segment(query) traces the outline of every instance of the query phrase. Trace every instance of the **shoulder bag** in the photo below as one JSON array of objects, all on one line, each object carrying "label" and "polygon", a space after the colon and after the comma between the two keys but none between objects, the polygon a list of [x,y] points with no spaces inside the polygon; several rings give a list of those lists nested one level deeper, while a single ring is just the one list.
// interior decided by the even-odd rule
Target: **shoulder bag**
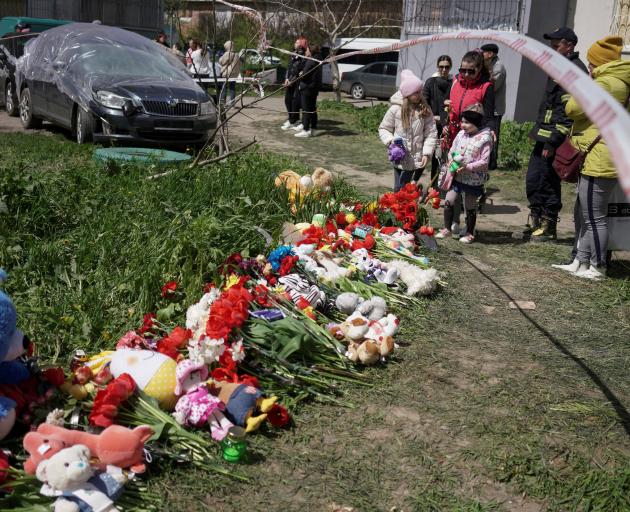
[{"label": "shoulder bag", "polygon": [[[587,156],[592,150],[601,140],[602,137],[600,133],[583,152],[573,146],[570,136],[566,137],[562,144],[556,149],[554,158],[552,165],[554,169],[562,181],[573,183],[577,182],[578,178]],[[623,105],[627,109],[630,98],[630,94]]]}]

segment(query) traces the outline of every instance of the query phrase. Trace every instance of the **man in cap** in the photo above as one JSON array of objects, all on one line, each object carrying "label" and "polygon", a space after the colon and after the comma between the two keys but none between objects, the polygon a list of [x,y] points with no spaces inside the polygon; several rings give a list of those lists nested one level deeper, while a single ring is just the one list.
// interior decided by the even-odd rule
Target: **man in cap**
[{"label": "man in cap", "polygon": [[497,45],[493,43],[489,43],[481,46],[486,66],[490,74],[494,89],[495,101],[495,108],[494,115],[496,119],[496,141],[490,158],[489,169],[494,171],[497,167],[500,127],[502,117],[505,113],[506,95],[506,70],[504,66],[498,58],[499,49]]},{"label": "man in cap", "polygon": [[[530,223],[524,233],[530,234],[532,240],[545,241],[556,238],[556,228],[559,212],[562,208],[561,197],[561,182],[552,165],[556,150],[570,133],[572,122],[565,113],[565,106],[569,96],[560,85],[550,77],[548,77],[544,95],[535,124],[529,136],[536,142],[528,166],[526,181],[526,190],[530,211]],[[545,33],[544,38],[550,41],[550,45],[554,50],[567,58],[583,71],[587,72],[586,67],[575,50],[578,39],[574,31],[566,26],[549,33]]]}]

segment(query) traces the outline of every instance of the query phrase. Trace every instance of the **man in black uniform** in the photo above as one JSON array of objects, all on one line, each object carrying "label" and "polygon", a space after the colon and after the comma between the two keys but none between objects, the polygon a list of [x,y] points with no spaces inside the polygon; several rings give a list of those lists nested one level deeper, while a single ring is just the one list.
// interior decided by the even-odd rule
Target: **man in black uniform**
[{"label": "man in black uniform", "polygon": [[[566,116],[565,107],[569,97],[561,86],[550,77],[548,77],[544,96],[535,125],[529,135],[536,142],[528,166],[526,181],[526,191],[529,202],[530,214],[530,223],[524,234],[530,234],[532,240],[544,241],[556,238],[556,228],[559,212],[562,207],[561,198],[561,181],[552,166],[556,148],[558,148],[569,134],[572,126],[572,121]],[[544,34],[544,38],[550,40],[550,46],[556,51],[570,60],[586,73],[586,67],[575,50],[578,39],[574,31],[567,27],[562,27],[551,33]]]},{"label": "man in black uniform", "polygon": [[302,57],[306,53],[307,43],[305,38],[301,37],[295,41],[294,52],[289,61],[285,83],[286,88],[285,93],[285,105],[288,115],[288,119],[280,128],[284,130],[292,129],[301,130],[302,126],[300,122],[300,104],[299,81],[295,81],[300,75],[303,70],[305,61]]}]

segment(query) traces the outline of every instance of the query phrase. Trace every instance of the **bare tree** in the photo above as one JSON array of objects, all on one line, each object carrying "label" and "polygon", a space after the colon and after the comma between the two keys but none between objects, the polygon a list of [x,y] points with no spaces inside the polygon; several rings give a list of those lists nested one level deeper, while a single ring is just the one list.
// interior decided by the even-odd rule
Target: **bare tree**
[{"label": "bare tree", "polygon": [[[311,19],[318,28],[320,32],[330,44],[330,51],[329,56],[333,57],[337,55],[342,46],[336,42],[341,36],[349,34],[354,25],[362,7],[363,0],[347,0],[343,2],[332,0],[312,0],[313,8],[313,12],[305,12],[289,4],[294,3],[287,0],[279,0],[272,3],[280,6],[288,11],[296,12]],[[331,68],[333,76],[333,89],[335,92],[337,101],[341,101],[340,80],[340,75],[337,62],[333,60],[331,63]]]}]

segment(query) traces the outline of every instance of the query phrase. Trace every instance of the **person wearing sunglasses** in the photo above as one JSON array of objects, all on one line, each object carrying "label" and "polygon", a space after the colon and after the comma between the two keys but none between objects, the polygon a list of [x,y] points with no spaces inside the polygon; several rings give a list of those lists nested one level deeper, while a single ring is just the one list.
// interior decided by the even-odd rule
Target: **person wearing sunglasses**
[{"label": "person wearing sunglasses", "polygon": [[[441,146],[443,154],[450,152],[452,144],[457,134],[461,129],[461,115],[469,106],[477,104],[482,105],[483,115],[481,127],[489,129],[494,142],[496,142],[497,120],[494,115],[495,109],[495,100],[494,89],[489,72],[485,64],[483,54],[479,48],[468,52],[463,56],[458,73],[454,79],[448,100],[449,116],[448,124],[443,128]],[[451,228],[454,238],[459,236],[459,227],[460,209],[457,204],[454,209],[453,222]],[[478,197],[485,198],[485,191]]]},{"label": "person wearing sunglasses", "polygon": [[[452,77],[450,73],[452,66],[452,58],[448,55],[440,55],[437,60],[437,70],[426,82],[423,89],[423,96],[433,112],[438,134],[442,133],[442,128],[448,124],[448,112],[446,111],[444,102],[449,96],[452,83]],[[431,181],[434,182],[439,172],[439,163],[434,154],[432,160],[431,177]]]},{"label": "person wearing sunglasses", "polygon": [[489,170],[495,170],[497,166],[501,121],[506,109],[506,79],[507,75],[505,66],[503,65],[498,56],[499,50],[498,45],[492,43],[488,43],[481,46],[483,53],[485,64],[491,76],[491,80],[493,84],[495,97],[495,106],[494,115],[496,119],[496,138],[489,164]]},{"label": "person wearing sunglasses", "polygon": [[[552,165],[556,149],[562,144],[571,131],[573,123],[564,110],[569,97],[559,83],[548,76],[544,94],[534,126],[529,135],[535,142],[528,166],[526,178],[526,190],[530,212],[528,225],[523,234],[531,236],[531,241],[548,241],[556,238],[556,227],[559,213],[562,207],[561,196],[561,182]],[[551,48],[568,59],[583,71],[587,72],[586,67],[575,50],[578,40],[577,36],[573,30],[567,27],[562,27],[551,33],[546,33],[543,37],[550,41]],[[576,231],[580,230],[576,225]]]}]

